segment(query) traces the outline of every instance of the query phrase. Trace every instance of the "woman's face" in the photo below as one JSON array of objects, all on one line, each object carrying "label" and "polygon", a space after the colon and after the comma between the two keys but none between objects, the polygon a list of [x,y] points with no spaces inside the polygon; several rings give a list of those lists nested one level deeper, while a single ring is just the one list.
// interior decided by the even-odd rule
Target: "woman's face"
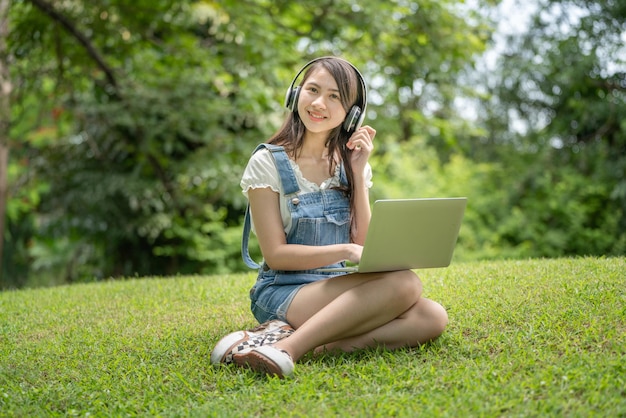
[{"label": "woman's face", "polygon": [[327,132],[342,124],[347,114],[342,104],[338,87],[336,81],[325,68],[321,67],[312,72],[301,87],[298,103],[298,112],[300,117],[308,131],[315,133]]}]

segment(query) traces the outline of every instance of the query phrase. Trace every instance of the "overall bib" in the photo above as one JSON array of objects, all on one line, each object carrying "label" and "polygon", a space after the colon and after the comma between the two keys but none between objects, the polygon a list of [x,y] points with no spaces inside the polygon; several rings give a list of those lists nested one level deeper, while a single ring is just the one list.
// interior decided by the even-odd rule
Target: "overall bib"
[{"label": "overall bib", "polygon": [[[292,166],[283,147],[269,144],[261,144],[255,150],[266,148],[271,152],[281,179],[281,184],[292,219],[291,228],[286,236],[287,243],[319,246],[350,242],[350,206],[349,199],[343,191],[331,189],[301,194]],[[317,270],[279,271],[270,269],[265,262],[261,265],[255,263],[249,256],[248,245],[250,230],[249,206],[244,221],[242,248],[242,258],[249,267],[258,269],[259,273],[256,282],[250,291],[251,309],[254,316],[261,323],[274,319],[286,320],[287,311],[298,290],[306,284],[343,274],[335,272],[321,272]],[[342,166],[341,173],[341,183],[345,185],[347,181]],[[342,262],[324,267],[342,267],[346,264]]]}]

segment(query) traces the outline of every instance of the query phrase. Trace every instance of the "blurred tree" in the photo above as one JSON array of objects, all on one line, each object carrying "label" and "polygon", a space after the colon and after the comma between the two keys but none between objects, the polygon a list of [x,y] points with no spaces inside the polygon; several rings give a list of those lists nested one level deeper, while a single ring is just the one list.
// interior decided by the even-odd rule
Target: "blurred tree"
[{"label": "blurred tree", "polygon": [[[244,200],[238,188],[239,177],[253,144],[264,141],[283,119],[282,98],[294,71],[311,57],[337,53],[361,67],[372,88],[369,119],[390,137],[431,142],[444,152],[454,148],[455,133],[463,130],[463,124],[450,106],[455,92],[459,90],[455,76],[475,54],[484,50],[490,31],[477,14],[459,9],[454,1],[393,2],[329,0],[313,3],[257,0],[219,1],[124,0],[53,2],[42,0],[14,0],[10,10],[13,26],[7,43],[16,60],[12,70],[15,82],[11,137],[20,138],[11,190],[12,208],[9,223],[18,228],[10,246],[27,251],[31,269],[41,276],[46,272],[70,281],[93,277],[184,272],[213,273],[243,269],[239,257],[239,232]],[[36,214],[36,234],[32,230],[32,213]]]},{"label": "blurred tree", "polygon": [[[506,222],[509,232],[504,234],[510,243],[522,245],[535,241],[537,248],[535,253],[549,256],[573,254],[623,254],[626,250],[626,126],[622,116],[626,111],[626,50],[623,43],[626,30],[626,4],[610,0],[581,1],[577,0],[541,0],[536,3],[536,10],[526,33],[508,38],[505,51],[489,82],[492,94],[484,120],[485,126],[492,128],[486,142],[497,147],[486,147],[488,157],[506,161],[518,175],[506,205],[525,214],[527,223],[512,228],[514,218],[520,222],[519,212]],[[519,127],[504,135],[500,126]],[[557,235],[561,237],[549,244],[546,240]]]},{"label": "blurred tree", "polygon": [[0,0],[0,282],[1,284],[4,270],[4,248],[5,224],[8,189],[8,175],[9,141],[10,105],[10,98],[11,84],[9,68],[9,57],[7,44],[6,40],[8,35],[9,27],[9,0]]},{"label": "blurred tree", "polygon": [[[360,67],[370,87],[367,121],[378,129],[376,162],[377,196],[463,194],[471,196],[462,243],[480,256],[554,256],[576,254],[618,254],[626,251],[626,165],[624,111],[624,5],[610,0],[537,0],[537,16],[526,35],[509,39],[498,69],[471,79],[475,57],[487,48],[493,30],[483,12],[497,1],[483,0],[468,4],[451,0],[435,1],[322,0],[315,2],[252,0],[106,0],[53,2],[49,0],[12,0],[8,11],[12,29],[5,39],[4,70],[10,56],[11,103],[8,135],[0,147],[11,144],[11,160],[1,173],[8,182],[3,272],[9,272],[7,286],[20,286],[29,276],[43,283],[84,280],[96,277],[185,273],[217,273],[244,269],[239,256],[240,224],[245,201],[238,188],[239,177],[254,145],[265,140],[284,119],[283,96],[294,73],[309,59],[322,55],[341,55]],[[471,109],[471,98],[484,100],[482,109]]]}]

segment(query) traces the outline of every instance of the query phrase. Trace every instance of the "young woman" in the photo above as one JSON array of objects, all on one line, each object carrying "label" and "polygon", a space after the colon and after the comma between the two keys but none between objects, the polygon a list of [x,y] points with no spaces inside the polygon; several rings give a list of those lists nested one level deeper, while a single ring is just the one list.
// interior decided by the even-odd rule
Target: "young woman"
[{"label": "young woman", "polygon": [[[353,65],[337,57],[322,57],[308,63],[295,77],[287,94],[286,105],[292,111],[281,129],[265,144],[259,146],[246,167],[240,186],[248,198],[252,222],[264,259],[256,282],[250,292],[252,312],[262,325],[253,330],[232,333],[220,340],[211,354],[211,363],[232,363],[282,377],[291,375],[296,361],[309,351],[341,350],[348,351],[369,347],[383,346],[389,349],[417,346],[441,335],[447,323],[447,313],[440,304],[422,297],[422,284],[412,270],[362,274],[327,273],[318,270],[323,267],[334,267],[359,262],[370,219],[369,191],[372,174],[368,160],[373,150],[376,131],[370,126],[359,126],[365,114],[367,92],[363,77]],[[247,231],[244,231],[244,259],[250,261],[247,255]],[[297,79],[304,72],[300,86],[294,87]]]}]

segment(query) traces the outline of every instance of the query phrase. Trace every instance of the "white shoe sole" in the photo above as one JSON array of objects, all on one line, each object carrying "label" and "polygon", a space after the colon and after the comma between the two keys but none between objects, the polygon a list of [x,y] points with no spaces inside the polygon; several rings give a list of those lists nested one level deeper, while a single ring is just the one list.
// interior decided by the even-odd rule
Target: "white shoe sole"
[{"label": "white shoe sole", "polygon": [[246,331],[238,331],[227,335],[220,340],[216,345],[210,356],[210,361],[212,365],[218,365],[223,362],[223,361],[237,343],[246,337]]},{"label": "white shoe sole", "polygon": [[233,361],[238,365],[244,367],[248,367],[256,371],[271,375],[275,375],[281,378],[293,375],[294,364],[290,356],[286,353],[269,345],[266,345],[242,352],[233,356]]}]

